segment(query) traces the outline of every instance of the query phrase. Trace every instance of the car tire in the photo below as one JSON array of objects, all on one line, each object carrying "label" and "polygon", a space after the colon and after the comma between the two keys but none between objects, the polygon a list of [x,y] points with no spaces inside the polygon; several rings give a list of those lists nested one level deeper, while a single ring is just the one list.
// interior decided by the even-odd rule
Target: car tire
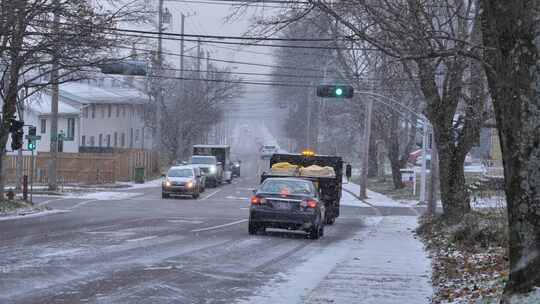
[{"label": "car tire", "polygon": [[192,194],[193,199],[197,199],[199,197],[199,193],[196,193]]},{"label": "car tire", "polygon": [[313,227],[309,230],[308,237],[308,238],[313,239],[315,240],[320,238],[321,236],[320,231],[321,233],[321,229],[319,225],[318,225],[314,227]]},{"label": "car tire", "polygon": [[336,219],[335,216],[328,216],[330,217],[326,218],[326,224],[328,225],[332,225],[334,224]]},{"label": "car tire", "polygon": [[257,226],[256,224],[251,222],[250,220],[249,222],[248,229],[248,233],[252,235],[257,234],[257,230],[258,232],[259,230],[258,224]]},{"label": "car tire", "polygon": [[165,193],[162,193],[162,199],[165,199],[169,198],[169,194]]}]

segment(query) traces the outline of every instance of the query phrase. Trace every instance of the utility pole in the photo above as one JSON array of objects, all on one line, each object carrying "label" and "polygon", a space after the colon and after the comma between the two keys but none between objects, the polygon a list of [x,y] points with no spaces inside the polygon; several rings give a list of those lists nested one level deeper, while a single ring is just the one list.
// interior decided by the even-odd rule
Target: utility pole
[{"label": "utility pole", "polygon": [[[156,146],[158,153],[162,154],[162,115],[163,97],[163,93],[161,85],[161,82],[158,82],[157,99],[156,119],[157,129],[156,136],[157,140],[157,144]],[[159,0],[158,15],[158,42],[157,57],[158,75],[161,76],[162,74],[162,67],[163,63],[162,52],[163,21],[163,8],[164,0]]]},{"label": "utility pole", "polygon": [[[17,159],[16,166],[16,180],[17,178],[16,189],[18,190],[22,190],[23,168],[23,149],[18,149]],[[17,104],[18,106],[18,114],[19,120],[24,121],[24,103],[19,101]]]},{"label": "utility pole", "polygon": [[424,118],[423,123],[423,129],[422,152],[422,157],[421,172],[420,199],[420,203],[422,203],[426,202],[426,181],[427,151],[428,131],[429,131],[428,127],[428,123],[426,118]]},{"label": "utility pole", "polygon": [[183,92],[183,82],[184,72],[184,47],[185,49],[184,41],[184,37],[185,31],[184,33],[185,27],[185,16],[182,12],[181,17],[181,32],[180,51],[180,75],[182,86],[182,94]]},{"label": "utility pole", "polygon": [[364,144],[362,145],[361,162],[362,166],[361,170],[360,191],[359,195],[361,199],[367,199],[367,183],[368,175],[369,153],[369,146],[371,134],[371,123],[372,117],[373,99],[369,97],[366,107],[366,116],[364,130],[364,134],[363,138]]},{"label": "utility pole", "polygon": [[196,70],[199,78],[200,80],[200,74],[201,68],[200,70],[201,64],[201,41],[200,36],[197,41],[197,66]]},{"label": "utility pole", "polygon": [[[51,95],[51,123],[50,146],[50,157],[48,168],[48,186],[49,190],[57,190],[57,171],[58,149],[58,114],[59,92],[59,81],[58,60],[56,51],[53,51],[53,55],[51,71],[52,97]],[[55,7],[52,33],[59,33],[59,26],[60,16],[58,11],[60,7],[60,3],[59,0],[55,0]]]}]

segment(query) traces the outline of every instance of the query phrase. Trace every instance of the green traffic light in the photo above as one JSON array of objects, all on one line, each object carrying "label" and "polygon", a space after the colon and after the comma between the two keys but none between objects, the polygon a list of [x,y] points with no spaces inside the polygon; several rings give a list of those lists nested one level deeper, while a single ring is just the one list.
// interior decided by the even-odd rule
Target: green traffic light
[{"label": "green traffic light", "polygon": [[341,96],[343,93],[343,89],[341,88],[336,88],[335,92],[336,96]]},{"label": "green traffic light", "polygon": [[29,143],[28,146],[28,150],[32,150],[31,151],[35,150],[36,146],[34,143]]}]

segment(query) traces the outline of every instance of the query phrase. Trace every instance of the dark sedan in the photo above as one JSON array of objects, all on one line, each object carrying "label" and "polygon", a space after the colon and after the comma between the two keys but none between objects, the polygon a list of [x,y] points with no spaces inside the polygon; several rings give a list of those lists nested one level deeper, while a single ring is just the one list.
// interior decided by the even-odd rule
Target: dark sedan
[{"label": "dark sedan", "polygon": [[313,182],[298,178],[268,178],[258,188],[251,199],[251,203],[249,221],[249,234],[255,234],[259,231],[263,231],[267,228],[276,228],[292,230],[302,230],[308,233],[308,236],[313,239],[317,239],[323,235],[324,231],[324,205],[319,199],[318,191]]}]

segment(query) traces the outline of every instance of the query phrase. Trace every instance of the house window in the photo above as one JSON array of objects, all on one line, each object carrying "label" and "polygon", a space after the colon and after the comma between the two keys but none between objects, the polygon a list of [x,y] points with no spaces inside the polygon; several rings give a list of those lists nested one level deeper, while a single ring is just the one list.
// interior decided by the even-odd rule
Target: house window
[{"label": "house window", "polygon": [[81,146],[84,147],[86,143],[86,137],[84,134],[81,138]]},{"label": "house window", "polygon": [[75,127],[75,118],[68,118],[67,121],[67,140],[72,140],[74,139]]},{"label": "house window", "polygon": [[105,116],[105,109],[104,105],[102,105],[100,106],[101,110],[101,118],[104,118]]},{"label": "house window", "polygon": [[125,147],[125,133],[122,133],[121,136],[121,147]]},{"label": "house window", "polygon": [[109,133],[106,138],[107,143],[107,147],[110,147],[111,145],[111,136]]},{"label": "house window", "polygon": [[40,129],[41,134],[47,133],[46,132],[46,124],[47,120],[45,119],[41,119],[40,122],[40,127],[41,131]]},{"label": "house window", "polygon": [[139,142],[139,129],[136,129],[135,132],[135,142]]},{"label": "house window", "polygon": [[120,117],[120,105],[117,105],[116,108],[116,117]]},{"label": "house window", "polygon": [[118,133],[116,132],[114,132],[114,147],[117,147],[118,145]]},{"label": "house window", "polygon": [[126,106],[122,106],[122,116],[125,117],[126,117]]},{"label": "house window", "polygon": [[91,110],[92,114],[91,115],[92,119],[95,118],[96,107],[95,104],[92,104],[91,106]]},{"label": "house window", "polygon": [[99,143],[99,147],[102,147],[103,141],[103,134],[99,134],[99,138],[98,143]]},{"label": "house window", "polygon": [[90,138],[90,144],[89,144],[92,148],[95,144],[95,138],[96,137],[92,136]]},{"label": "house window", "polygon": [[132,148],[133,148],[134,132],[133,128],[131,128],[130,131],[130,140],[129,147]]},{"label": "house window", "polygon": [[108,106],[108,116],[110,119],[112,111],[112,106],[110,103]]},{"label": "house window", "polygon": [[88,107],[84,107],[86,108],[83,108],[83,117],[87,119],[88,117]]}]

